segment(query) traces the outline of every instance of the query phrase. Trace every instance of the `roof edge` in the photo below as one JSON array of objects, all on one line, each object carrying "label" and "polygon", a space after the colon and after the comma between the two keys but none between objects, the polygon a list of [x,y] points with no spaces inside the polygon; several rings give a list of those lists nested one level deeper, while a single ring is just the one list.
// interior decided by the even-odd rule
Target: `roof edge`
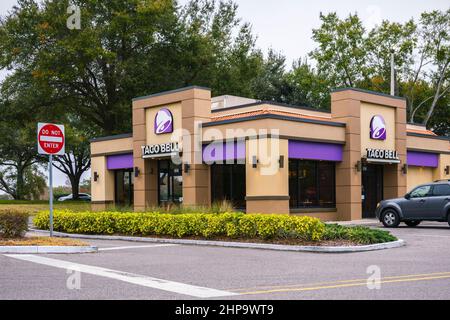
[{"label": "roof edge", "polygon": [[125,133],[127,134],[122,134],[106,136],[102,137],[94,138],[88,141],[93,142],[99,142],[104,141],[115,140],[120,139],[133,137],[133,134],[131,133]]},{"label": "roof edge", "polygon": [[207,87],[192,85],[193,86],[189,86],[181,88],[170,90],[165,91],[157,93],[144,96],[136,97],[132,99],[133,102],[145,99],[159,96],[174,93],[176,93],[188,90],[195,89],[201,89],[211,91],[211,89]]},{"label": "roof edge", "polygon": [[405,100],[406,102],[406,98],[398,96],[386,94],[385,93],[369,90],[351,87],[345,87],[341,88],[336,88],[330,91],[332,93],[350,90],[363,93],[372,94],[385,97],[390,98],[401,100]]}]

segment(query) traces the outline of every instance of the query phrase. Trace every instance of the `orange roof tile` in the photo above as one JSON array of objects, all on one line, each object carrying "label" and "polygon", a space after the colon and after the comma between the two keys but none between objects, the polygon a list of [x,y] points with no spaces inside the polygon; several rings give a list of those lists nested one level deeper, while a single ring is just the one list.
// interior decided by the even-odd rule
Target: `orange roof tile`
[{"label": "orange roof tile", "polygon": [[407,129],[407,132],[423,134],[435,136],[438,136],[435,133],[429,130],[421,130],[411,129]]},{"label": "orange roof tile", "polygon": [[241,118],[254,116],[266,114],[279,115],[288,116],[297,118],[310,119],[324,121],[333,122],[330,117],[320,116],[314,116],[285,111],[269,109],[267,110],[257,110],[238,113],[213,117],[211,120],[213,122],[225,120],[237,119]]}]

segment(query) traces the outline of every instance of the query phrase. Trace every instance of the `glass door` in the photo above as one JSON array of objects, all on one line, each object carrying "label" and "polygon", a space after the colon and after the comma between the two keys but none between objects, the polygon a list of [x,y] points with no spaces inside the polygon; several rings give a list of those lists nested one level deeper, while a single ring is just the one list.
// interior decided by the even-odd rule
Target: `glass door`
[{"label": "glass door", "polygon": [[181,165],[176,165],[170,160],[159,160],[158,163],[159,189],[158,187],[159,199],[159,204],[163,206],[170,204],[170,203],[179,204],[183,202],[182,185],[182,172]]},{"label": "glass door", "polygon": [[134,188],[134,177],[132,169],[127,170],[115,170],[115,204],[122,206],[130,206],[133,204]]}]

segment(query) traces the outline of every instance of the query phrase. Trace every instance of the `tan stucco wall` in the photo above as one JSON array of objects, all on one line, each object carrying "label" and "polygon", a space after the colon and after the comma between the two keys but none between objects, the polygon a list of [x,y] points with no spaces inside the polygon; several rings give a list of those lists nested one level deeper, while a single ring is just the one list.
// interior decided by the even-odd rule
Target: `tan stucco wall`
[{"label": "tan stucco wall", "polygon": [[[396,125],[395,107],[390,107],[367,103],[361,103],[361,153],[362,157],[366,156],[366,149],[369,148],[375,149],[396,150],[396,143],[395,139],[396,135]],[[376,115],[381,115],[384,119],[386,124],[387,136],[386,140],[375,140],[370,138],[370,125],[371,119]]]},{"label": "tan stucco wall", "polygon": [[431,138],[423,137],[412,136],[408,135],[407,140],[407,149],[418,150],[442,152],[449,152],[450,142],[445,140],[435,139]]},{"label": "tan stucco wall", "polygon": [[434,181],[433,178],[435,169],[433,168],[427,167],[423,167],[410,166],[408,167],[407,182],[407,192],[411,191],[414,187],[420,184],[429,183],[433,181]]},{"label": "tan stucco wall", "polygon": [[435,180],[442,179],[450,179],[450,173],[448,174],[445,173],[445,168],[448,166],[450,166],[450,154],[446,153],[448,154],[440,154],[439,157],[439,163],[438,167],[434,170],[434,174],[433,177]]},{"label": "tan stucco wall", "polygon": [[133,148],[133,138],[132,137],[128,138],[116,139],[111,140],[101,141],[97,141],[91,142],[91,155],[100,155],[120,153],[132,152]]},{"label": "tan stucco wall", "polygon": [[[114,171],[107,170],[106,163],[106,156],[99,156],[91,158],[91,194],[93,203],[98,202],[110,201],[114,201]],[[94,181],[94,172],[98,173],[99,177],[97,181]]]},{"label": "tan stucco wall", "polygon": [[[246,150],[247,154],[246,169],[246,192],[247,196],[273,196],[277,195],[285,196],[289,195],[288,182],[288,140],[279,139],[279,150],[275,150],[272,152],[271,142],[276,139],[252,139],[246,141]],[[268,158],[264,160],[258,155],[260,149],[260,145],[267,146],[269,154]],[[279,157],[275,154],[284,155],[284,168],[279,168],[278,161]],[[257,166],[257,168],[252,168],[252,158],[255,154],[260,162]],[[266,165],[262,164],[262,160],[266,163],[271,161],[273,168],[274,174],[271,174],[272,170],[269,164]],[[265,174],[264,167],[268,170]]]},{"label": "tan stucco wall", "polygon": [[[264,139],[251,139],[246,141],[246,152],[247,156],[246,167],[246,186],[247,206],[247,212],[268,213],[289,213],[289,209],[288,160],[288,140],[282,139],[262,138]],[[253,156],[256,156],[259,162],[257,168],[253,168],[252,163]],[[279,157],[284,155],[284,164],[283,168],[279,168]],[[265,147],[267,151],[260,151]]]},{"label": "tan stucco wall", "polygon": [[210,126],[203,128],[203,141],[209,141],[210,139],[208,133],[210,129],[220,132],[223,136],[227,137],[227,131],[234,133],[233,137],[239,138],[253,136],[260,133],[264,130],[269,134],[271,133],[271,129],[276,129],[280,137],[286,137],[299,138],[307,140],[319,140],[328,141],[334,143],[345,143],[345,127],[337,126],[333,126],[311,123],[290,121],[274,119],[260,119],[258,120],[254,120],[242,122],[232,123],[221,125]]}]

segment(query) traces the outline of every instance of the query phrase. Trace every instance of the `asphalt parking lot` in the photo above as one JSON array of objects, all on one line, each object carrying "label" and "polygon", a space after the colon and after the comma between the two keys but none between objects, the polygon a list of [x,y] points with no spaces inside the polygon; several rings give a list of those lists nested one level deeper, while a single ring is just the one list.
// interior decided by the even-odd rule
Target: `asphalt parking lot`
[{"label": "asphalt parking lot", "polygon": [[[101,249],[97,254],[11,255],[0,255],[0,299],[219,299],[441,299],[450,299],[450,229],[447,223],[434,223],[428,222],[414,228],[401,227],[390,231],[408,243],[405,247],[370,252],[327,254],[197,246],[148,244],[120,241],[88,241]],[[378,288],[368,288],[368,269],[378,271],[381,277]],[[375,221],[371,226],[380,226]]]}]

